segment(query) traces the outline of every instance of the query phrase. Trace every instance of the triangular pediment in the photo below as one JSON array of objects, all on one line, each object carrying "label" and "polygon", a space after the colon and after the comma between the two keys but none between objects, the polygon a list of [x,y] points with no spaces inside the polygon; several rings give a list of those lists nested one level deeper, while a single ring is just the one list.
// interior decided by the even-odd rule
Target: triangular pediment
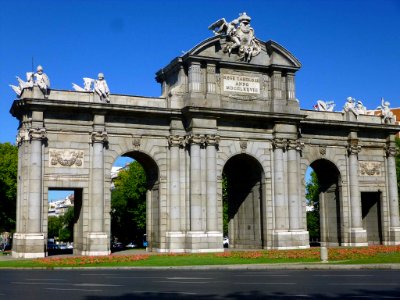
[{"label": "triangular pediment", "polygon": [[182,56],[183,60],[193,56],[198,57],[202,57],[222,62],[240,63],[252,65],[265,66],[270,66],[272,65],[285,68],[298,69],[302,66],[297,58],[282,46],[272,40],[265,42],[257,39],[261,47],[261,50],[259,54],[251,58],[250,62],[245,62],[241,60],[238,54],[234,52],[229,54],[223,50],[226,43],[226,39],[219,36],[215,36],[205,40],[194,47]]}]

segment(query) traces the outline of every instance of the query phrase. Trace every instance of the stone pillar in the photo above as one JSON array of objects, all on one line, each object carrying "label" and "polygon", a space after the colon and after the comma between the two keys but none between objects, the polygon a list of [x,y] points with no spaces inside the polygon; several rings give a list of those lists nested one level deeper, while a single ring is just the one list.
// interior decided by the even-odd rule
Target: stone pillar
[{"label": "stone pillar", "polygon": [[358,144],[358,139],[350,139],[348,149],[349,158],[348,162],[349,162],[348,168],[349,176],[349,189],[351,216],[350,241],[350,246],[368,246],[367,240],[366,231],[364,228],[363,230],[362,221],[361,196],[359,188],[359,183],[358,172],[359,168],[358,163],[358,154],[361,150],[361,148]]},{"label": "stone pillar", "polygon": [[207,94],[215,94],[216,92],[216,68],[215,64],[207,64]]},{"label": "stone pillar", "polygon": [[201,72],[201,66],[199,62],[192,62],[190,66],[189,67],[188,73],[189,83],[189,92],[192,93],[197,93],[201,92],[201,83],[202,79]]},{"label": "stone pillar", "polygon": [[92,153],[91,162],[92,164],[90,177],[89,212],[89,220],[87,220],[89,224],[89,230],[86,234],[86,240],[82,250],[78,249],[77,252],[83,255],[107,255],[110,253],[108,237],[104,227],[104,179],[104,148],[108,141],[108,136],[106,131],[97,130],[92,132],[91,136],[92,148]]},{"label": "stone pillar", "polygon": [[291,100],[295,100],[295,89],[294,78],[294,74],[290,73],[288,73],[286,77],[286,91],[287,95],[286,96],[289,101]]},{"label": "stone pillar", "polygon": [[299,203],[300,201],[300,196],[298,193],[299,177],[297,157],[297,141],[293,140],[289,140],[287,147],[287,157],[288,155],[287,164],[288,186],[288,195],[289,217],[289,227],[290,231],[296,231],[300,229],[300,221],[298,211],[300,207]]},{"label": "stone pillar", "polygon": [[23,179],[28,180],[27,201],[24,200],[25,195],[18,195],[18,206],[27,205],[27,215],[20,214],[21,206],[16,209],[20,213],[16,216],[22,219],[17,219],[17,223],[23,223],[23,226],[19,225],[18,228],[22,231],[14,233],[13,242],[13,246],[12,253],[13,257],[24,258],[36,258],[45,256],[45,247],[46,243],[43,228],[43,186],[42,182],[43,178],[42,170],[43,168],[42,163],[43,159],[42,146],[44,141],[46,141],[46,128],[30,128],[27,137],[30,144],[29,149],[29,165],[21,166],[21,171],[28,175]]},{"label": "stone pillar", "polygon": [[389,243],[393,245],[400,244],[400,234],[399,211],[398,192],[397,188],[397,184],[396,163],[395,158],[397,151],[395,146],[390,146],[386,148],[387,162],[388,198],[390,214],[389,239]]},{"label": "stone pillar", "polygon": [[284,162],[283,159],[283,152],[286,146],[286,142],[282,139],[276,139],[273,141],[274,153],[274,196],[275,218],[275,231],[288,231],[288,217],[287,204],[285,200]]},{"label": "stone pillar", "polygon": [[180,210],[180,168],[179,149],[183,141],[183,137],[175,135],[169,136],[170,160],[170,208],[169,213],[170,227],[170,231],[176,232],[181,230],[180,225],[180,217],[181,219]]},{"label": "stone pillar", "polygon": [[281,72],[279,71],[273,71],[272,74],[271,82],[272,86],[271,85],[272,91],[272,99],[277,100],[282,99],[282,81]]},{"label": "stone pillar", "polygon": [[168,138],[170,153],[170,158],[169,167],[170,171],[169,186],[169,221],[169,230],[167,233],[167,246],[169,252],[184,252],[184,235],[181,228],[182,220],[186,217],[182,214],[181,205],[181,173],[180,149],[184,144],[184,136],[172,135]]}]

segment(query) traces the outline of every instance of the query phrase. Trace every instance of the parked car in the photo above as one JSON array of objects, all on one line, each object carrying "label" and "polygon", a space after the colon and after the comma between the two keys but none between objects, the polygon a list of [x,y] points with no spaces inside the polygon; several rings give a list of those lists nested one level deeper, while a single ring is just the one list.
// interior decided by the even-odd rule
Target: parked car
[{"label": "parked car", "polygon": [[112,245],[112,251],[120,251],[124,249],[124,247],[122,243],[120,242],[114,242]]},{"label": "parked car", "polygon": [[136,243],[135,242],[131,242],[124,247],[129,248],[137,248],[138,247]]},{"label": "parked car", "polygon": [[229,239],[226,235],[223,240],[223,244],[224,248],[228,248],[229,246]]}]

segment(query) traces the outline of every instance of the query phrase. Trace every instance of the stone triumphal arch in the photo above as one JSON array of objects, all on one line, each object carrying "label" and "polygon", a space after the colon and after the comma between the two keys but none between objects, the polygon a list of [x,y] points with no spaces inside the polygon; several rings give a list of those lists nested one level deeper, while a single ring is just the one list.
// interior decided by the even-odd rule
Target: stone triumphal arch
[{"label": "stone triumphal arch", "polygon": [[170,252],[202,252],[223,251],[223,218],[222,181],[227,178],[229,232],[232,248],[288,249],[309,247],[309,235],[307,231],[304,177],[308,166],[312,166],[319,177],[321,188],[320,198],[322,242],[326,245],[361,246],[371,243],[400,244],[399,210],[396,177],[394,135],[399,129],[390,118],[359,113],[349,104],[343,112],[302,110],[295,96],[295,75],[302,65],[290,52],[274,41],[264,42],[255,38],[248,15],[243,14],[231,23],[222,18],[210,26],[216,35],[204,41],[157,72],[156,79],[162,86],[162,95],[157,98],[110,94],[102,73],[92,90],[90,79],[87,86],[70,91],[49,89],[41,73],[14,88],[19,97],[12,105],[11,114],[19,120],[17,141],[19,149],[18,173],[17,228],[13,240],[13,255],[17,257],[41,257],[46,255],[47,231],[47,195],[49,189],[74,189],[75,195],[74,253],[85,255],[105,255],[110,253],[110,208],[111,166],[120,155],[132,156],[143,165],[148,179],[146,228],[149,251]]}]

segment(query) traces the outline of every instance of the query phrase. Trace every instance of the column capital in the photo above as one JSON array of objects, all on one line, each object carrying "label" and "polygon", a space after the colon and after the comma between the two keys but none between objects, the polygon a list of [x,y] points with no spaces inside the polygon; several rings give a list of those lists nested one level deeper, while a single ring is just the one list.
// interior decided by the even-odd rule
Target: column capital
[{"label": "column capital", "polygon": [[280,149],[285,150],[287,146],[287,140],[286,140],[282,138],[276,138],[272,140],[272,145],[274,149]]},{"label": "column capital", "polygon": [[295,150],[300,152],[301,151],[304,149],[304,144],[301,140],[297,139],[288,139],[286,143],[286,146],[287,150]]},{"label": "column capital", "polygon": [[399,152],[397,148],[393,146],[386,146],[385,148],[386,156],[389,157],[395,157]]},{"label": "column capital", "polygon": [[187,138],[188,143],[193,144],[198,144],[202,146],[204,145],[205,141],[205,135],[197,134],[190,134]]},{"label": "column capital", "polygon": [[91,134],[91,141],[93,144],[96,143],[101,143],[105,144],[108,143],[108,133],[105,131],[93,131]]},{"label": "column capital", "polygon": [[347,147],[348,154],[351,155],[358,155],[358,154],[361,150],[361,146],[356,142],[350,142]]},{"label": "column capital", "polygon": [[16,139],[16,143],[18,147],[22,145],[25,142],[29,141],[30,138],[29,137],[28,131],[22,128],[20,128],[17,134]]},{"label": "column capital", "polygon": [[220,136],[216,135],[206,135],[205,140],[205,144],[206,142],[207,146],[218,146],[220,141]]},{"label": "column capital", "polygon": [[35,140],[46,140],[47,138],[47,133],[45,128],[30,128],[28,132],[28,136],[30,141]]},{"label": "column capital", "polygon": [[173,147],[184,147],[185,145],[185,138],[184,136],[176,135],[170,135],[168,138],[168,144],[170,148]]}]

